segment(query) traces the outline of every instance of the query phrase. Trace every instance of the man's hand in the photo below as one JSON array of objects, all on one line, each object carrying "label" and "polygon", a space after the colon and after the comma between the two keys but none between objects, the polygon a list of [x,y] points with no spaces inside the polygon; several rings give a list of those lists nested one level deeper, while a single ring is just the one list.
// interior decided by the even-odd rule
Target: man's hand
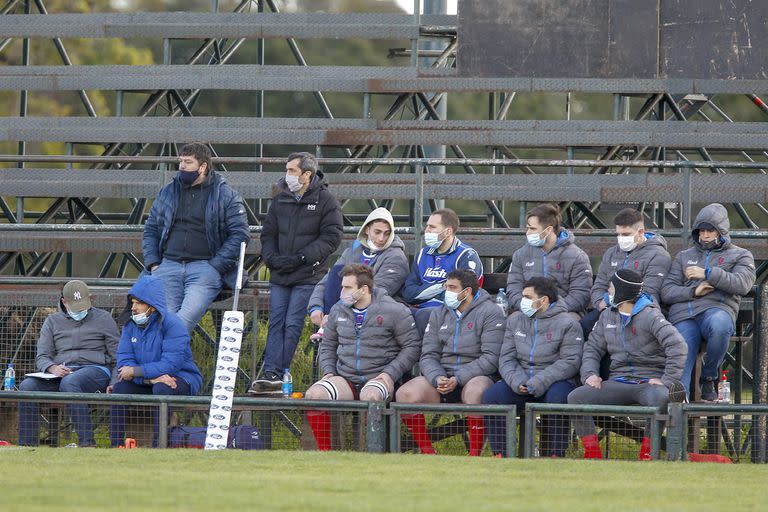
[{"label": "man's hand", "polygon": [[716,289],[710,284],[706,280],[697,286],[694,292],[694,297],[701,297],[710,293]]},{"label": "man's hand", "polygon": [[335,376],[335,374],[331,373],[326,373],[322,378],[321,380],[328,380],[330,378]]},{"label": "man's hand", "polygon": [[113,386],[111,385],[109,385],[106,389],[106,393],[108,394],[112,394],[113,390]]},{"label": "man's hand", "polygon": [[518,393],[524,395],[530,394],[529,393],[527,386],[525,384],[521,384],[518,388]]},{"label": "man's hand", "polygon": [[601,389],[602,378],[597,375],[591,375],[585,380],[585,384],[597,389]]},{"label": "man's hand", "polygon": [[599,311],[603,311],[607,306],[604,300],[605,299],[601,299],[597,306],[598,310]]},{"label": "man's hand", "polygon": [[165,374],[158,377],[151,379],[146,380],[145,382],[152,385],[159,383],[164,384],[168,386],[172,389],[176,389],[177,385],[175,378],[169,375]]},{"label": "man's hand", "polygon": [[310,319],[313,324],[321,328],[325,323],[325,316],[321,310],[314,310],[310,315]]},{"label": "man's hand", "polygon": [[375,380],[379,380],[384,381],[387,386],[388,389],[394,389],[394,382],[391,376],[383,372],[382,372],[373,379]]},{"label": "man's hand", "polygon": [[272,261],[274,270],[280,273],[288,273],[298,268],[302,264],[304,259],[301,254],[289,255],[291,256],[283,255],[274,256],[271,260]]},{"label": "man's hand", "polygon": [[649,378],[648,384],[662,386],[664,386],[663,382],[660,379],[656,378],[651,378],[650,380]]},{"label": "man's hand", "polygon": [[120,380],[124,381],[128,381],[134,379],[134,368],[131,366],[122,366],[118,371],[118,376]]},{"label": "man's hand", "polygon": [[702,279],[706,279],[706,273],[704,268],[696,266],[690,266],[685,269],[685,275],[687,279],[691,280]]},{"label": "man's hand", "polygon": [[72,373],[71,369],[63,365],[54,364],[47,368],[46,372],[57,376],[58,377],[62,378]]},{"label": "man's hand", "polygon": [[437,389],[438,393],[445,395],[451,392],[456,388],[458,384],[457,380],[455,376],[449,378],[443,377],[438,378],[438,385]]}]

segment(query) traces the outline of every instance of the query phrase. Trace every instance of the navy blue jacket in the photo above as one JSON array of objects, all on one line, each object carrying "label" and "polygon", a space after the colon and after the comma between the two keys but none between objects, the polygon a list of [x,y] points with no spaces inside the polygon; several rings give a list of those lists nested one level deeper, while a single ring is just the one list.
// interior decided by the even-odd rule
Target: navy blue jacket
[{"label": "navy blue jacket", "polygon": [[124,325],[117,352],[117,368],[125,366],[139,367],[141,376],[133,379],[134,384],[144,385],[144,379],[152,379],[165,374],[183,378],[190,386],[191,394],[195,395],[199,392],[202,382],[202,376],[193,359],[188,329],[178,316],[166,310],[164,285],[160,279],[149,275],[143,275],[133,286],[127,295],[153,306],[157,311],[149,316],[149,320],[142,329],[131,319]]},{"label": "navy blue jacket", "polygon": [[[208,179],[212,180],[212,189],[208,200],[205,217],[206,221],[205,229],[210,252],[214,256],[207,262],[221,273],[223,283],[229,288],[234,289],[236,284],[237,268],[241,242],[248,242],[250,238],[248,222],[242,197],[230,187],[219,173],[211,170]],[[162,188],[156,197],[145,225],[143,240],[144,265],[148,271],[152,266],[161,262],[163,257],[163,250],[174,222],[180,202],[181,184],[177,176],[173,181]]]}]

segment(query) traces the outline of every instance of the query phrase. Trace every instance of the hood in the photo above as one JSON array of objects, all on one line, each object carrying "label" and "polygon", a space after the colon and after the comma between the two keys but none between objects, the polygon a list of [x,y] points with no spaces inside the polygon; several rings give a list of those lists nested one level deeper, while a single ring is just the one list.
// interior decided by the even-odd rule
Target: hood
[{"label": "hood", "polygon": [[363,225],[360,229],[357,235],[357,240],[365,247],[372,249],[374,248],[368,247],[367,240],[365,233],[365,228],[374,221],[383,221],[389,224],[391,232],[384,246],[380,250],[388,248],[392,243],[395,237],[394,230],[394,223],[392,215],[389,210],[383,207],[378,207],[371,212],[366,219]]},{"label": "hood", "polygon": [[563,228],[560,228],[555,245],[555,247],[561,247],[569,244],[574,243],[575,237],[573,233]]},{"label": "hood", "polygon": [[[315,191],[322,189],[328,188],[328,183],[325,181],[323,171],[317,170],[314,175],[307,190],[304,195],[304,197]],[[279,191],[294,197],[295,195],[288,187],[285,180],[285,177],[281,177],[277,184]]]},{"label": "hood", "polygon": [[[467,315],[473,310],[481,305],[482,303],[491,301],[491,295],[484,289],[480,288],[473,298],[472,302],[467,310],[462,313],[463,318]],[[456,315],[456,311],[450,310],[452,314]]]},{"label": "hood", "polygon": [[633,317],[647,307],[655,307],[654,302],[652,297],[643,292],[635,303],[632,311],[630,316]]},{"label": "hood", "polygon": [[729,244],[730,240],[729,232],[730,226],[727,209],[719,203],[713,203],[701,209],[696,217],[692,227],[692,236],[693,242],[697,247],[701,248],[699,241],[699,227],[704,223],[708,223],[714,226],[717,231],[719,232],[722,246]]},{"label": "hood", "polygon": [[541,319],[545,319],[553,317],[559,314],[563,311],[559,308],[555,307],[558,301],[554,301],[556,302],[551,303],[547,309],[540,313],[536,315],[532,318]]},{"label": "hood", "polygon": [[662,247],[663,249],[667,250],[667,241],[662,235],[651,232],[646,232],[644,236],[646,241],[643,244],[643,246],[647,244],[649,246],[657,245]]},{"label": "hood", "polygon": [[162,316],[166,316],[166,307],[165,288],[162,280],[156,277],[147,274],[140,277],[137,281],[131,288],[128,293],[128,299],[135,298],[154,307]]}]

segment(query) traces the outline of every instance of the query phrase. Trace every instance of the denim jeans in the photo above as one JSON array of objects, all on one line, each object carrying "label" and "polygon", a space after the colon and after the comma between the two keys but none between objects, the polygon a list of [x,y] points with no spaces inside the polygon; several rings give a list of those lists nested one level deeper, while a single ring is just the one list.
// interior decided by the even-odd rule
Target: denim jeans
[{"label": "denim jeans", "polygon": [[222,289],[222,278],[218,271],[206,261],[193,261],[181,263],[164,258],[159,266],[151,274],[162,279],[165,285],[166,305],[168,310],[177,314],[184,321],[190,333],[194,328]]},{"label": "denim jeans", "polygon": [[283,286],[272,283],[270,287],[270,308],[269,321],[264,360],[264,371],[282,375],[284,369],[290,367],[305,322],[306,310],[314,285],[307,285]]},{"label": "denim jeans", "polygon": [[[182,378],[177,376],[171,376],[176,378],[177,387],[174,389],[165,384],[159,383],[152,385],[140,385],[136,384],[131,381],[120,381],[114,385],[112,394],[142,394],[165,395],[191,395],[190,385]],[[125,442],[125,429],[126,413],[129,406],[121,405],[116,405],[111,407],[110,416],[110,442],[112,447],[122,446]],[[156,407],[152,407],[152,411],[151,415],[153,427],[153,437],[152,446],[157,447],[159,435],[159,422]]]},{"label": "denim jeans", "polygon": [[[500,380],[490,388],[486,390],[483,396],[483,404],[514,404],[521,419],[521,424],[524,417],[525,406],[526,402],[566,403],[568,395],[576,387],[574,383],[568,380],[554,382],[542,397],[518,394],[511,389],[504,380]],[[541,455],[564,457],[568,444],[568,437],[570,430],[568,416],[547,414],[542,416]],[[506,429],[505,418],[498,416],[488,416],[485,420],[488,440],[494,454],[500,454],[504,457],[509,456],[506,447]]]},{"label": "denim jeans", "polygon": [[705,310],[693,318],[676,323],[675,326],[686,341],[688,351],[682,381],[690,397],[690,390],[691,378],[702,340],[706,342],[706,351],[702,371],[702,379],[718,380],[718,372],[727,351],[731,337],[735,330],[734,322],[729,313],[724,310],[714,307]]},{"label": "denim jeans", "polygon": [[[77,369],[72,373],[64,378],[47,380],[32,377],[24,379],[18,388],[22,391],[34,391],[80,393],[88,393],[105,392],[111,378],[101,367],[93,366],[85,366]],[[36,446],[39,442],[39,404],[35,402],[20,402],[19,407],[19,445]],[[93,429],[89,405],[73,403],[66,406],[67,413],[71,416],[78,438],[79,446],[94,446]]]}]

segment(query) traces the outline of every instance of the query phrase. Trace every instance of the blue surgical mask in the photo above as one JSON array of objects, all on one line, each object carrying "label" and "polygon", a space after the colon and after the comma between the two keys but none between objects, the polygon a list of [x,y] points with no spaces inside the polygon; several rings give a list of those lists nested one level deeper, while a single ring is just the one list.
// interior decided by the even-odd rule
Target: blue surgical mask
[{"label": "blue surgical mask", "polygon": [[440,246],[441,242],[440,238],[438,233],[424,233],[424,241],[426,246],[432,248],[436,248]]},{"label": "blue surgical mask", "polygon": [[142,325],[146,324],[149,318],[149,315],[147,315],[147,312],[143,312],[143,313],[132,315],[132,320],[138,325]]},{"label": "blue surgical mask", "polygon": [[543,246],[546,240],[546,236],[541,236],[544,231],[539,233],[527,234],[526,236],[528,244],[535,247],[539,247]]},{"label": "blue surgical mask", "polygon": [[200,176],[199,171],[184,171],[178,170],[177,175],[179,180],[183,185],[188,186],[192,185],[198,178]]},{"label": "blue surgical mask", "polygon": [[88,309],[77,312],[73,312],[68,310],[68,314],[72,319],[76,321],[80,321],[83,320],[86,316],[88,312]]},{"label": "blue surgical mask", "polygon": [[520,305],[520,309],[526,316],[531,317],[537,312],[538,308],[533,307],[534,300],[526,297],[522,297]]},{"label": "blue surgical mask", "polygon": [[444,293],[444,304],[450,309],[454,310],[458,309],[461,304],[462,304],[463,300],[459,300],[458,296],[460,292],[446,291]]}]

